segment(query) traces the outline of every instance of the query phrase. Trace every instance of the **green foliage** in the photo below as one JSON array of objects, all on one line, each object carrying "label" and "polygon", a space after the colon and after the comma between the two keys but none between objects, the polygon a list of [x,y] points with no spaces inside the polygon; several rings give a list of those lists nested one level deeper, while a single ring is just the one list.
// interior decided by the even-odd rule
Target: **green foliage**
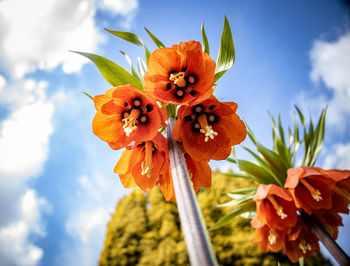
[{"label": "green foliage", "polygon": [[[227,176],[254,180],[256,188],[260,184],[275,184],[283,187],[287,176],[287,170],[294,167],[296,154],[302,142],[304,146],[303,166],[313,166],[321,150],[324,138],[326,109],[323,109],[315,130],[311,118],[308,129],[305,124],[305,120],[301,111],[296,107],[297,112],[301,123],[303,127],[303,139],[299,139],[299,131],[298,124],[294,116],[294,132],[288,127],[288,134],[289,138],[287,141],[280,117],[278,115],[278,124],[270,114],[272,125],[273,148],[269,149],[259,143],[250,128],[247,125],[247,135],[257,149],[257,153],[248,148],[243,146],[243,148],[251,154],[255,158],[256,162],[237,159],[234,149],[232,153],[234,158],[228,158],[227,161],[237,164],[242,173],[223,173]],[[237,216],[254,211],[254,205],[252,208],[252,192],[241,190],[242,191],[230,194],[240,194],[240,198],[226,202],[223,206],[235,206],[235,209],[221,217],[214,226],[212,230],[222,227],[229,223]]]},{"label": "green foliage", "polygon": [[143,47],[145,51],[145,56],[147,63],[150,55],[150,52],[139,36],[133,33],[121,31],[115,31],[107,29],[104,29],[108,32],[124,40],[134,44],[138,46]]},{"label": "green foliage", "polygon": [[145,27],[144,30],[145,28],[145,30],[157,46],[159,48],[163,48],[166,46],[156,37]]},{"label": "green foliage", "polygon": [[[98,265],[189,265],[186,247],[181,229],[176,203],[170,203],[165,201],[163,196],[159,189],[153,189],[148,195],[136,189],[131,193],[119,201],[115,211],[108,225],[105,245]],[[210,233],[211,240],[220,265],[277,265],[277,261],[284,265],[290,265],[288,258],[279,253],[266,253],[260,252],[257,246],[252,242],[254,231],[247,219],[240,218],[235,220],[228,225]],[[232,207],[218,208],[213,204],[222,203],[228,200],[228,196],[222,197],[227,187],[234,187],[238,190],[243,187],[252,186],[252,181],[228,178],[220,174],[213,174],[213,184],[211,188],[201,190],[198,194],[198,200],[207,226],[212,227],[218,219],[226,212],[232,210]],[[306,265],[324,265],[322,256],[317,256],[319,264],[314,257],[311,264],[306,259]]]},{"label": "green foliage", "polygon": [[204,25],[204,21],[201,26],[202,36],[203,51],[207,53],[208,55],[209,53],[209,45],[207,37],[205,32]]},{"label": "green foliage", "polygon": [[94,54],[72,51],[74,52],[90,59],[98,68],[103,76],[106,80],[108,82],[113,86],[119,86],[123,85],[130,84],[137,88],[143,91],[143,87],[141,82],[127,71],[123,68],[115,63],[101,56],[99,56]]},{"label": "green foliage", "polygon": [[225,73],[228,70],[233,66],[235,59],[235,51],[233,39],[229,23],[226,17],[226,15],[224,21],[224,26],[221,38],[219,53],[216,62],[215,78],[215,82],[221,78]]}]

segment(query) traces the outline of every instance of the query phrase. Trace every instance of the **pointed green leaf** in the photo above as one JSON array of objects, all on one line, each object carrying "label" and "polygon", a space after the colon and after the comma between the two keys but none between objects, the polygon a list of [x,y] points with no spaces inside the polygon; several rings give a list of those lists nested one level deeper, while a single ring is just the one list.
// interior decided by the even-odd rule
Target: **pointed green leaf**
[{"label": "pointed green leaf", "polygon": [[246,188],[242,188],[234,190],[229,192],[231,194],[242,194],[248,192],[252,192],[257,190],[257,187],[244,187]]},{"label": "pointed green leaf", "polygon": [[85,92],[82,92],[87,96],[92,100],[93,100],[93,97],[92,96]]},{"label": "pointed green leaf", "polygon": [[267,170],[267,169],[252,162],[247,161],[243,160],[238,160],[238,165],[240,169],[241,170],[245,172],[254,177],[255,180],[259,183],[265,184],[269,184],[273,183],[274,184],[279,184],[275,181],[276,177],[273,177],[273,174]]},{"label": "pointed green leaf", "polygon": [[122,51],[119,52],[122,54],[123,54],[131,69],[132,75],[136,78],[141,81],[140,77],[137,73],[133,67],[132,62],[128,55]]},{"label": "pointed green leaf", "polygon": [[237,161],[231,158],[226,158],[226,161],[228,161],[232,163],[235,163],[236,165]]},{"label": "pointed green leaf", "polygon": [[133,33],[129,32],[119,31],[115,31],[107,29],[104,29],[108,32],[124,40],[134,44],[138,46],[143,47],[145,51],[146,62],[148,62],[148,60],[150,53],[148,49],[144,44],[141,38],[137,35]]},{"label": "pointed green leaf", "polygon": [[235,57],[235,51],[233,39],[229,23],[226,17],[226,15],[224,21],[224,26],[221,38],[219,53],[216,62],[215,78],[214,82],[215,82],[221,78],[227,70],[229,70],[234,65]]},{"label": "pointed green leaf", "polygon": [[142,81],[143,83],[143,78],[144,76],[147,71],[147,67],[145,63],[141,58],[137,58],[137,61],[138,71]]},{"label": "pointed green leaf", "polygon": [[201,29],[202,33],[202,37],[203,51],[208,54],[209,54],[209,45],[207,37],[205,31],[204,26],[204,22],[202,22]]},{"label": "pointed green leaf", "polygon": [[[220,207],[225,207],[239,205],[244,203],[248,201],[251,201],[253,199],[254,195],[248,195],[243,197],[242,197],[238,199],[233,200],[222,204],[218,204],[215,206]],[[229,193],[228,194],[230,197]],[[237,196],[236,194],[235,196]]]},{"label": "pointed green leaf", "polygon": [[241,178],[251,179],[254,180],[254,177],[245,173],[223,173],[221,172],[220,174],[230,177],[234,177]]},{"label": "pointed green leaf", "polygon": [[235,217],[243,213],[250,211],[255,211],[255,203],[252,201],[248,201],[250,202],[247,202],[241,206],[237,208],[236,208],[223,217],[221,218],[209,229],[210,231],[215,230],[224,226],[231,222]]},{"label": "pointed green leaf", "polygon": [[303,126],[305,126],[305,120],[303,115],[299,108],[295,105],[294,107],[295,107],[298,113],[300,120],[301,121]]},{"label": "pointed green leaf", "polygon": [[123,85],[130,84],[137,88],[143,91],[143,87],[140,81],[137,79],[127,71],[120,66],[113,62],[101,56],[100,56],[93,54],[80,52],[72,51],[88,58],[97,66],[103,76],[106,80],[108,82],[113,86],[119,86]]},{"label": "pointed green leaf", "polygon": [[166,46],[156,37],[145,27],[144,28],[153,41],[157,46],[159,48],[163,48]]},{"label": "pointed green leaf", "polygon": [[285,142],[284,131],[282,125],[281,119],[280,118],[280,114],[278,114],[278,123],[279,133],[280,139],[281,139],[284,144]]}]

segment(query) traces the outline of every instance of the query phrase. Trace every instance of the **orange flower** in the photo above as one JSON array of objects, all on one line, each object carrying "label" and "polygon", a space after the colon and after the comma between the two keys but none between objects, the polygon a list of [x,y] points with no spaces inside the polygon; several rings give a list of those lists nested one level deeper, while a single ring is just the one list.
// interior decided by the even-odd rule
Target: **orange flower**
[{"label": "orange flower", "polygon": [[210,167],[208,163],[208,161],[196,161],[192,159],[190,155],[186,153],[184,156],[186,161],[187,166],[190,177],[193,184],[194,189],[197,193],[199,191],[200,187],[209,187],[211,186],[211,182],[212,172]]},{"label": "orange flower", "polygon": [[314,214],[319,222],[320,222],[326,231],[331,235],[333,239],[337,239],[338,235],[338,227],[343,225],[341,216],[332,208],[331,210],[314,210]]},{"label": "orange flower", "polygon": [[315,167],[301,167],[295,168],[288,169],[287,174],[287,178],[285,183],[285,187],[292,193],[297,208],[302,208],[310,215],[313,210],[324,209],[328,209],[332,208],[332,191],[335,185],[335,181],[330,178],[325,174],[319,168]]},{"label": "orange flower", "polygon": [[318,240],[316,236],[312,233],[309,230],[301,220],[301,217],[295,227],[294,227],[286,240],[285,247],[285,252],[290,260],[295,263],[302,257],[306,258],[311,257],[316,250],[319,250]]},{"label": "orange flower", "polygon": [[293,198],[287,190],[283,188],[273,184],[266,185],[260,184],[254,197],[253,200],[256,204],[257,219],[261,221],[264,224],[268,224],[272,228],[279,230],[285,230],[294,226],[297,222],[297,211],[295,206],[293,202]]},{"label": "orange flower", "polygon": [[237,104],[230,102],[219,102],[213,95],[209,98],[194,106],[181,106],[178,111],[178,118],[173,129],[173,135],[175,139],[183,143],[183,146],[185,150],[193,159],[198,161],[211,159],[220,160],[227,158],[231,152],[231,146],[241,143],[246,138],[246,126],[236,113]]},{"label": "orange flower", "polygon": [[146,91],[152,93],[159,100],[165,103],[182,104],[195,104],[208,97],[213,93],[212,87],[214,83],[215,68],[216,64],[207,53],[202,52],[201,44],[197,41],[192,41],[188,42],[182,42],[178,45],[175,45],[171,48],[164,48],[156,50],[150,55],[148,63],[148,71],[144,77],[144,87]]},{"label": "orange flower", "polygon": [[132,187],[136,185],[146,192],[153,188],[162,174],[164,174],[164,170],[167,170],[163,166],[165,162],[167,150],[167,141],[165,137],[159,133],[158,133],[155,138],[149,141],[146,141],[139,144],[132,150],[125,150],[115,167],[113,172],[118,173],[124,186],[128,188]]},{"label": "orange flower", "polygon": [[94,97],[95,106],[97,111],[92,124],[93,132],[100,138],[105,141],[114,149],[119,149],[127,146],[136,144],[153,139],[156,135],[161,124],[165,127],[166,111],[158,106],[155,100],[141,91],[130,85],[121,86],[113,88],[107,91],[105,95],[99,95]]},{"label": "orange flower", "polygon": [[286,233],[285,229],[284,231],[277,230],[276,228],[270,227],[266,224],[264,225],[256,228],[253,242],[258,245],[263,252],[267,252],[269,249],[275,252],[280,252],[281,248],[285,246]]}]

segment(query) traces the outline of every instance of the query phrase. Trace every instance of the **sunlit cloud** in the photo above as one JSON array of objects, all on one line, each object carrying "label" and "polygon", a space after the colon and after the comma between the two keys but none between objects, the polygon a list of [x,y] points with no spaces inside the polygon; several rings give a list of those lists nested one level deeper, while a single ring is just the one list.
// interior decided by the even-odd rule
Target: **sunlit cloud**
[{"label": "sunlit cloud", "polygon": [[61,64],[64,72],[69,73],[79,71],[83,64],[87,62],[83,57],[73,56],[67,50],[95,51],[97,46],[98,39],[98,32],[95,25],[94,14],[95,16],[95,0],[89,0],[72,1],[68,0],[34,0],[30,1],[12,0],[12,1],[0,1],[0,28],[2,35],[0,41],[1,58],[3,63],[0,67],[4,71],[10,68],[10,74],[12,74],[17,78],[22,78],[26,73],[33,72],[38,69],[46,70],[55,68]]}]

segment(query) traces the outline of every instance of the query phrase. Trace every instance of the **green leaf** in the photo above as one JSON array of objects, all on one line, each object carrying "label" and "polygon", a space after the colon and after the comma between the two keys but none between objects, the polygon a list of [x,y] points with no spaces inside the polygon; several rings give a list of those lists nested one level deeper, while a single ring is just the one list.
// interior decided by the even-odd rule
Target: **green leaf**
[{"label": "green leaf", "polygon": [[[218,204],[215,206],[222,208],[222,207],[235,206],[242,204],[248,201],[251,201],[253,199],[254,195],[249,195],[236,199],[222,204]],[[228,196],[230,196],[229,192],[228,194],[227,192]],[[237,196],[239,195],[235,195],[233,196]]]},{"label": "green leaf", "polygon": [[92,96],[85,92],[82,92],[87,96],[92,100],[93,100],[93,97]]},{"label": "green leaf", "polygon": [[209,54],[209,45],[207,37],[205,31],[204,27],[204,23],[203,21],[201,27],[202,37],[203,51],[208,54]]},{"label": "green leaf", "polygon": [[138,71],[142,81],[143,83],[143,78],[145,74],[147,71],[147,67],[145,63],[141,58],[137,58]]},{"label": "green leaf", "polygon": [[209,230],[212,231],[222,227],[226,225],[232,221],[235,217],[242,214],[246,212],[253,211],[255,210],[255,203],[251,201],[249,202],[247,202],[241,206],[237,208],[236,208],[223,217],[218,220]]},{"label": "green leaf", "polygon": [[267,169],[252,162],[247,161],[243,160],[238,160],[237,159],[239,168],[243,171],[254,177],[255,180],[259,183],[265,184],[269,184],[273,183],[274,184],[279,184],[276,181],[277,178],[273,176],[273,173]]},{"label": "green leaf", "polygon": [[156,37],[145,27],[146,28],[144,28],[153,41],[157,46],[159,48],[165,48],[165,45]]},{"label": "green leaf", "polygon": [[140,77],[137,73],[133,67],[132,62],[128,55],[122,51],[119,52],[122,54],[123,54],[126,60],[130,66],[132,74],[134,77],[141,81]]},{"label": "green leaf", "polygon": [[108,82],[113,86],[119,86],[123,85],[130,84],[137,88],[143,91],[143,87],[140,81],[137,79],[127,71],[120,66],[113,62],[101,56],[100,56],[93,54],[74,51],[71,51],[89,58],[97,66],[103,76],[106,80]]},{"label": "green leaf", "polygon": [[226,17],[226,15],[224,21],[224,26],[221,38],[219,53],[216,62],[215,78],[214,82],[215,82],[221,78],[227,70],[229,70],[234,65],[235,57],[235,51],[233,39],[229,23]]},{"label": "green leaf", "polygon": [[148,62],[148,60],[150,53],[148,49],[144,44],[141,38],[137,35],[133,33],[129,32],[119,31],[115,31],[107,29],[104,29],[108,32],[124,40],[134,44],[138,46],[143,47],[145,51],[146,62]]},{"label": "green leaf", "polygon": [[303,126],[305,126],[305,120],[303,115],[299,108],[295,105],[294,107],[295,107],[298,113],[298,114]]},{"label": "green leaf", "polygon": [[278,123],[279,131],[279,135],[283,143],[285,143],[284,132],[281,121],[280,116],[278,113]]},{"label": "green leaf", "polygon": [[231,194],[242,194],[248,192],[252,192],[257,190],[257,187],[244,187],[246,188],[242,188],[234,190],[229,192]]},{"label": "green leaf", "polygon": [[230,158],[226,158],[226,161],[228,161],[232,163],[236,163],[235,164],[238,162],[234,159]]},{"label": "green leaf", "polygon": [[235,177],[240,178],[253,179],[254,181],[254,177],[245,173],[221,173],[223,172],[219,173],[228,177]]}]

